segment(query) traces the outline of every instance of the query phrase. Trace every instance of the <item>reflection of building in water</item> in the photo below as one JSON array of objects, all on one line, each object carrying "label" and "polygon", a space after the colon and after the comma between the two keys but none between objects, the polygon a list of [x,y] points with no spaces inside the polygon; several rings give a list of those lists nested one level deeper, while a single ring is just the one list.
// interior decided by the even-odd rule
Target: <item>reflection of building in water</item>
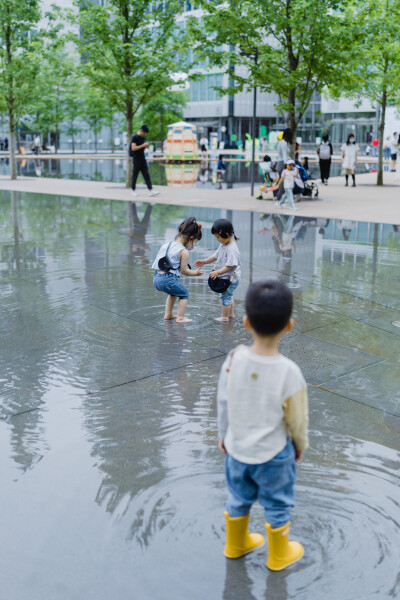
[{"label": "reflection of building in water", "polygon": [[[397,258],[399,244],[393,226],[389,224],[384,224],[338,220],[331,220],[325,228],[323,234],[317,235],[316,242],[316,273],[321,276],[329,275],[328,271],[335,270],[335,277],[339,277],[349,285],[357,283],[359,293],[364,290],[360,286],[375,284],[376,276],[387,278],[392,278],[389,266],[393,264],[391,253],[395,250]],[[366,277],[367,271],[371,271],[371,278]]]},{"label": "reflection of building in water", "polygon": [[199,174],[199,168],[198,164],[189,164],[181,163],[179,164],[169,164],[165,166],[166,172],[167,181],[167,185],[171,187],[194,187],[197,182]]}]

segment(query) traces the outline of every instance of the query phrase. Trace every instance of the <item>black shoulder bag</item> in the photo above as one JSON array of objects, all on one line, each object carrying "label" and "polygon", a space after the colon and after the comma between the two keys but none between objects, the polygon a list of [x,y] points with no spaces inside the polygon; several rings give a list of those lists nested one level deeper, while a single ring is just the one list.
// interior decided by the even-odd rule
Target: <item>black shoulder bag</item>
[{"label": "black shoulder bag", "polygon": [[173,242],[170,242],[166,250],[166,255],[158,260],[158,269],[165,272],[169,272],[173,267],[172,263],[171,262],[168,257],[168,251],[172,243]]}]

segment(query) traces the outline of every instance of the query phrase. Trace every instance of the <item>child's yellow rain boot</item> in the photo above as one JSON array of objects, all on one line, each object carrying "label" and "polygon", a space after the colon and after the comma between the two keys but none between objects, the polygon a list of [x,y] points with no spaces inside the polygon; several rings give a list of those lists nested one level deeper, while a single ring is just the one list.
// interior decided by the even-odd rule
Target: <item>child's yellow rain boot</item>
[{"label": "child's yellow rain boot", "polygon": [[304,553],[304,547],[298,542],[289,540],[290,521],[285,524],[285,525],[275,529],[268,523],[266,523],[266,527],[268,540],[268,555],[266,565],[270,570],[279,571],[284,569],[300,559]]},{"label": "child's yellow rain boot", "polygon": [[240,517],[232,517],[225,511],[224,513],[226,521],[226,544],[224,550],[224,555],[229,558],[238,558],[248,553],[257,548],[262,546],[265,542],[264,538],[261,534],[255,533],[249,534],[248,529],[249,515]]}]

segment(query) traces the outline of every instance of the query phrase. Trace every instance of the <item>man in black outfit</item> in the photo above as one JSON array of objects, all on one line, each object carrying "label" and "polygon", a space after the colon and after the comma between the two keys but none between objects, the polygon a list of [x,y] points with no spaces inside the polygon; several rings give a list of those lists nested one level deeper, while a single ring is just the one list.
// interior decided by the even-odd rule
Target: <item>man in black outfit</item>
[{"label": "man in black outfit", "polygon": [[131,142],[131,154],[133,158],[132,190],[132,194],[135,198],[139,196],[135,190],[137,178],[141,171],[149,191],[149,196],[154,196],[159,194],[159,192],[152,189],[152,186],[148,169],[147,163],[145,158],[144,149],[148,147],[149,143],[145,141],[149,130],[147,125],[143,125],[137,133],[133,135]]}]

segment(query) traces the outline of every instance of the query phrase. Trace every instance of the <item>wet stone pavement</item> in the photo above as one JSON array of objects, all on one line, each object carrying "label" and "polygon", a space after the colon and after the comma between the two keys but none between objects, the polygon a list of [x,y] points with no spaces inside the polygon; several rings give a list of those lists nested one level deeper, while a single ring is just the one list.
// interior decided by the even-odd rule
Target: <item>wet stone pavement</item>
[{"label": "wet stone pavement", "polygon": [[[209,291],[205,277],[187,282],[191,296],[187,313],[193,324],[163,323],[164,296],[153,289],[150,265],[162,240],[169,239],[188,212],[185,208],[2,192],[0,198],[0,463],[1,599],[16,600],[124,599],[147,600],[284,600],[348,600],[400,598],[399,537],[400,328],[392,324],[400,321],[400,236],[397,226],[245,213],[200,208],[189,211],[203,223],[205,235],[192,254],[191,262],[217,248],[209,226],[221,215],[233,220],[243,260],[243,277],[237,293],[236,323],[216,324],[213,319],[220,313],[219,299]],[[295,293],[295,330],[282,341],[282,352],[299,363],[310,386],[310,447],[298,469],[297,502],[292,521],[293,537],[305,544],[305,559],[280,574],[266,571],[266,547],[238,561],[223,558],[225,489],[222,457],[217,448],[215,392],[219,370],[227,350],[250,339],[240,324],[248,282],[271,277],[285,280]],[[250,524],[264,534],[263,511],[255,505]]]}]

